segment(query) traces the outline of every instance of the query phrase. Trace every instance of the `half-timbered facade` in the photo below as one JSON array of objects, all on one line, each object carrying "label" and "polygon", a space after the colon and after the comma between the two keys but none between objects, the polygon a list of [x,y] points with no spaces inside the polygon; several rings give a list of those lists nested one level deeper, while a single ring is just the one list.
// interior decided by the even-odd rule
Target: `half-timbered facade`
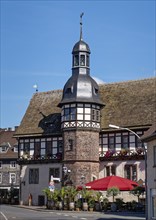
[{"label": "half-timbered facade", "polygon": [[[28,195],[32,193],[33,204],[45,204],[43,189],[48,186],[51,176],[60,178],[61,182],[55,184],[55,187],[60,187],[69,183],[77,186],[93,180],[99,178],[110,175],[116,175],[137,181],[141,179],[144,183],[145,174],[144,152],[142,148],[142,143],[137,139],[135,135],[127,131],[121,130],[110,129],[108,124],[112,124],[130,128],[140,136],[142,136],[152,123],[156,115],[155,106],[155,99],[156,95],[155,86],[155,78],[98,85],[90,75],[90,49],[87,43],[82,40],[82,26],[80,26],[80,39],[74,46],[72,52],[72,75],[66,83],[63,90],[59,90],[44,92],[36,92],[32,98],[15,136],[18,140],[19,152],[19,161],[21,168],[21,202],[28,205]],[[67,172],[69,178],[66,179]]]}]

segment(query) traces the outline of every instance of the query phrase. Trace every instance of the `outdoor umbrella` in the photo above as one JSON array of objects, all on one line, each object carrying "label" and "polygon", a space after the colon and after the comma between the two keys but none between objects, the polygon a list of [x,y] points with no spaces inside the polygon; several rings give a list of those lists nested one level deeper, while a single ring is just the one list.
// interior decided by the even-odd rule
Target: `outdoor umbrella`
[{"label": "outdoor umbrella", "polygon": [[[85,188],[91,190],[99,190],[104,191],[108,189],[109,188],[114,187],[118,187],[120,191],[127,191],[131,190],[135,187],[139,185],[135,182],[128,179],[117,176],[107,176],[107,177],[96,180],[93,181],[85,184]],[[80,189],[83,187],[77,187]]]}]

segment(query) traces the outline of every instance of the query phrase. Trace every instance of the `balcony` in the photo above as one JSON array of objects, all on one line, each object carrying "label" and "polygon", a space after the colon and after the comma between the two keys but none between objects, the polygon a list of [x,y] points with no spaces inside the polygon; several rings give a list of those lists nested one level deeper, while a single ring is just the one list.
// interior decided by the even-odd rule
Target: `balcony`
[{"label": "balcony", "polygon": [[144,149],[140,147],[141,148],[137,148],[134,150],[127,149],[115,150],[109,149],[111,150],[100,152],[99,155],[99,160],[102,161],[106,161],[123,160],[144,160],[145,158],[145,154]]},{"label": "balcony", "polygon": [[18,159],[18,161],[20,165],[25,164],[33,164],[48,163],[58,163],[62,161],[62,153],[58,153],[56,154],[42,155],[38,155],[34,156],[34,155],[25,154]]}]

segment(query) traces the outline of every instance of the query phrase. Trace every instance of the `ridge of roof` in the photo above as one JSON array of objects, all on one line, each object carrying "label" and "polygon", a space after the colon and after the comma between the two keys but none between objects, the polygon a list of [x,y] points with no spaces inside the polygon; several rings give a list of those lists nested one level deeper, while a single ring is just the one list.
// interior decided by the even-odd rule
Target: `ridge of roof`
[{"label": "ridge of roof", "polygon": [[138,84],[141,80],[141,82],[144,81],[148,81],[154,79],[156,80],[156,77],[151,77],[149,78],[138,79],[132,80],[123,81],[115,82],[106,82],[102,84],[99,84],[100,87],[107,85],[124,84],[131,83],[137,83],[138,81]]},{"label": "ridge of roof", "polygon": [[[114,82],[106,82],[102,84],[99,84],[100,89],[102,87],[114,85],[118,85],[132,83],[137,83],[145,81],[145,82],[150,80],[155,79],[156,81],[156,77],[152,77],[148,78],[139,79],[131,80],[124,81]],[[57,90],[53,89],[55,90],[44,91],[42,92],[38,92],[34,93],[31,99],[33,99],[34,96],[41,95],[52,94],[52,93],[56,95],[57,93],[58,97],[60,95],[62,95],[63,89],[55,89]]]}]

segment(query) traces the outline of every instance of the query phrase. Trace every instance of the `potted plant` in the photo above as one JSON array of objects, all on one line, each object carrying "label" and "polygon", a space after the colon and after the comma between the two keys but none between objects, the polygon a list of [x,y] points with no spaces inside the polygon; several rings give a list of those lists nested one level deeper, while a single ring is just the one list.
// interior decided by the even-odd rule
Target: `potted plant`
[{"label": "potted plant", "polygon": [[130,193],[130,194],[134,194],[133,195],[138,197],[138,203],[139,201],[140,196],[144,194],[145,192],[145,187],[139,186],[137,186],[131,190]]},{"label": "potted plant", "polygon": [[141,147],[137,147],[139,148],[136,148],[136,151],[138,155],[142,154],[144,151],[145,150]]},{"label": "potted plant", "polygon": [[123,203],[123,199],[121,198],[117,198],[116,200],[117,208],[120,212],[122,209]]},{"label": "potted plant", "polygon": [[42,190],[43,192],[46,196],[46,205],[47,209],[50,209],[51,207],[51,192],[49,188],[46,188]]},{"label": "potted plant", "polygon": [[59,208],[60,210],[64,209],[64,205],[65,199],[67,192],[66,187],[62,187],[59,191]]},{"label": "potted plant", "polygon": [[81,192],[81,193],[83,200],[83,209],[84,211],[88,211],[88,202],[91,197],[92,199],[93,193],[93,191],[91,190],[87,190],[84,188]]},{"label": "potted plant", "polygon": [[55,211],[59,206],[59,191],[60,190],[56,189],[52,192],[51,191],[51,196],[50,196],[53,203],[53,207],[52,207]]},{"label": "potted plant", "polygon": [[124,148],[120,150],[120,154],[118,155],[122,156],[126,156],[128,154],[129,150],[130,149],[124,149]]},{"label": "potted plant", "polygon": [[60,190],[56,189],[52,192],[52,190],[51,192],[49,188],[45,188],[44,190],[43,188],[43,191],[45,194],[47,198],[47,204],[46,205],[48,209],[54,209],[58,208],[59,195],[59,191]]},{"label": "potted plant", "polygon": [[82,203],[80,199],[78,199],[75,203],[76,211],[80,211],[81,207],[82,207]]},{"label": "potted plant", "polygon": [[68,186],[67,189],[67,194],[69,202],[69,208],[72,212],[75,208],[75,198],[78,192],[76,188],[72,186]]},{"label": "potted plant", "polygon": [[89,211],[93,211],[95,206],[95,202],[94,198],[90,198],[88,201],[88,205]]},{"label": "potted plant", "polygon": [[110,187],[112,188],[108,188],[107,191],[107,195],[108,197],[111,196],[113,197],[113,203],[111,205],[111,211],[116,211],[117,210],[117,206],[115,202],[114,201],[114,197],[118,195],[119,193],[120,195],[120,191],[118,187]]},{"label": "potted plant", "polygon": [[102,192],[98,191],[97,193],[96,191],[96,196],[95,197],[96,201],[97,201],[95,206],[96,210],[97,211],[101,211],[102,209],[101,205],[101,201],[103,197],[103,196]]},{"label": "potted plant", "polygon": [[109,202],[108,198],[103,198],[103,210],[106,211],[107,211]]}]

